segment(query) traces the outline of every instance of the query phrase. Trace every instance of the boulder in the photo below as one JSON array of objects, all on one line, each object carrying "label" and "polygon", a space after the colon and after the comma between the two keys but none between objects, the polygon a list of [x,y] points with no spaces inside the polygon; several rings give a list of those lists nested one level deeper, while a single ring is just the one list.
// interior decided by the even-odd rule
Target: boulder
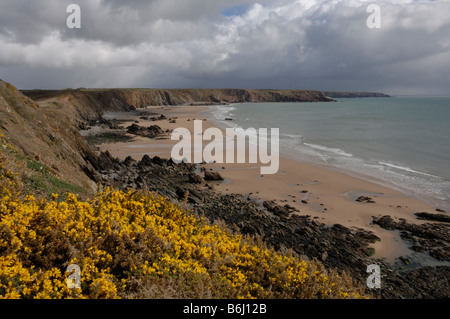
[{"label": "boulder", "polygon": [[156,125],[152,125],[148,127],[146,127],[140,126],[136,124],[133,124],[127,127],[127,133],[138,135],[150,138],[155,138],[162,135],[165,135],[167,132],[164,131],[160,126]]},{"label": "boulder", "polygon": [[202,177],[197,174],[193,173],[192,173],[188,175],[188,182],[190,183],[201,184],[203,181]]},{"label": "boulder", "polygon": [[376,202],[370,197],[362,195],[362,196],[359,197],[355,200],[358,202],[374,203]]},{"label": "boulder", "polygon": [[210,181],[215,181],[224,180],[222,176],[217,172],[211,171],[205,171],[204,174],[204,179]]}]

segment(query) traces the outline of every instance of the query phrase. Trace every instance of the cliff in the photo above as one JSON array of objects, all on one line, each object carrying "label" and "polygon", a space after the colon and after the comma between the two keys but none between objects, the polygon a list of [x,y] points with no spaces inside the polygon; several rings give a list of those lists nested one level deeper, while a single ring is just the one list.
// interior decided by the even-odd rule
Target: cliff
[{"label": "cliff", "polygon": [[100,114],[105,111],[124,111],[136,108],[141,108],[150,105],[176,105],[199,104],[239,103],[246,102],[329,102],[334,100],[325,96],[322,92],[305,90],[260,90],[238,89],[96,89],[79,89],[75,90],[50,91],[44,90],[30,90],[21,92],[40,103],[50,100],[60,104],[70,104],[75,107],[79,114],[86,115],[91,115]]},{"label": "cliff", "polygon": [[76,122],[76,117],[58,104],[40,105],[22,94],[12,85],[0,80],[0,130],[6,140],[2,145],[3,155],[8,157],[8,161],[21,167],[21,179],[26,181],[27,185],[40,191],[46,190],[50,192],[61,186],[82,192],[96,191],[96,185],[92,180],[94,169],[90,163],[95,162],[96,155],[78,131],[78,127],[70,124]]}]

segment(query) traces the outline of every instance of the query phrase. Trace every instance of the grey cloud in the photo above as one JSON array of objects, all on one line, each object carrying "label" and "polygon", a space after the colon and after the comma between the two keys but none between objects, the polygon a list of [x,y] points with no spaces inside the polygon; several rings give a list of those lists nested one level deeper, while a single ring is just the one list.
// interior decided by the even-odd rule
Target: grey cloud
[{"label": "grey cloud", "polygon": [[[42,87],[90,86],[103,87],[225,87],[298,88],[337,90],[379,90],[389,93],[416,92],[445,94],[450,83],[450,22],[447,17],[450,12],[450,1],[379,1],[382,11],[382,29],[368,29],[366,25],[368,2],[353,0],[323,1],[319,0],[301,1],[219,1],[201,0],[127,1],[109,0],[97,1],[22,1],[0,0],[1,7],[9,9],[0,11],[0,77],[24,87],[37,86],[40,82]],[[66,5],[76,2],[82,7],[82,29],[69,31],[65,26]],[[220,14],[225,8],[245,4],[250,11],[240,16],[226,18]]]}]

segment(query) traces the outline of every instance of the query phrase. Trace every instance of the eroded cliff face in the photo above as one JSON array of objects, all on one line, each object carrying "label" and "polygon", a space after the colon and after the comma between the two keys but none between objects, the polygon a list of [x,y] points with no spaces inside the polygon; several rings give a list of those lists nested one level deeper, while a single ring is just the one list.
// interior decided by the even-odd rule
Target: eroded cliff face
[{"label": "eroded cliff face", "polygon": [[236,89],[116,89],[102,91],[82,90],[73,92],[73,95],[79,98],[88,98],[109,108],[118,109],[127,109],[130,105],[139,108],[151,105],[179,105],[195,103],[228,103],[251,102],[323,102],[332,101],[332,99],[328,98],[319,91],[295,90],[258,90]]},{"label": "eroded cliff face", "polygon": [[126,111],[135,108],[141,108],[152,105],[185,105],[202,103],[207,104],[253,102],[328,102],[333,100],[327,97],[321,92],[317,91],[299,90],[259,90],[237,89],[116,89],[100,90],[79,89],[75,90],[55,91],[32,90],[34,91],[23,91],[24,94],[34,99],[41,104],[47,100],[74,109],[79,115],[86,116],[94,116],[106,111]]},{"label": "eroded cliff face", "polygon": [[[91,161],[95,163],[96,155],[84,139],[79,133],[76,124],[76,116],[57,104],[41,105],[22,94],[12,85],[0,80],[0,129],[5,137],[5,142],[11,146],[2,145],[3,156],[7,156],[19,166],[18,171],[22,174],[21,179],[32,178],[33,170],[42,171],[39,177],[46,178],[54,182],[63,181],[79,187],[88,191],[93,191],[97,188],[93,178],[95,170],[92,166]],[[36,179],[33,183],[44,183],[44,180]]]}]

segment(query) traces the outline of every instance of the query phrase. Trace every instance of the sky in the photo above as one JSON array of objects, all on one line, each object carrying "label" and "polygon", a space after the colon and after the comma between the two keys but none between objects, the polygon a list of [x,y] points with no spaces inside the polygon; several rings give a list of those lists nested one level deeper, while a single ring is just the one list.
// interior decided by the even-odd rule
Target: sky
[{"label": "sky", "polygon": [[[339,91],[370,91],[398,95],[450,95],[450,0],[394,0],[374,1],[352,0],[226,0],[38,0],[0,0],[0,79],[11,83],[20,89],[58,89],[84,87],[107,88],[245,88],[278,89],[305,89]],[[72,12],[67,12],[67,7],[74,2],[81,8],[80,28],[68,28],[67,21]],[[369,28],[367,22],[372,13],[366,10],[371,3],[380,7],[380,28]]]}]

